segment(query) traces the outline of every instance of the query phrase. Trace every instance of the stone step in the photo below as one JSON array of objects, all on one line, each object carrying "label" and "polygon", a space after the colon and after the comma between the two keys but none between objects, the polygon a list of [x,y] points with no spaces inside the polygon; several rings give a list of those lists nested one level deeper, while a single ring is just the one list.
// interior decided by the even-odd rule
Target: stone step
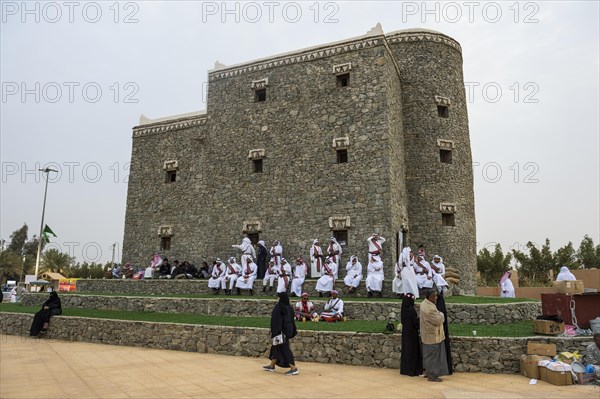
[{"label": "stone step", "polygon": [[[88,295],[69,294],[60,296],[63,308],[78,308],[125,311],[145,311],[167,313],[186,313],[221,316],[270,317],[272,308],[276,301],[275,297],[258,297],[254,299],[247,297],[234,297],[216,296],[212,298],[175,298],[116,296]],[[541,304],[536,302],[523,302],[519,303],[497,304],[447,304],[448,319],[450,323],[501,324],[532,320],[541,313]],[[400,321],[401,302],[396,299],[388,302],[376,301],[345,301],[344,306],[345,315],[350,319],[376,321],[393,320]],[[47,298],[47,294],[26,294],[23,298],[22,303],[27,306],[40,306]],[[311,298],[315,305],[317,312],[322,311],[326,300],[318,298]],[[292,306],[299,299],[291,298]]]}]

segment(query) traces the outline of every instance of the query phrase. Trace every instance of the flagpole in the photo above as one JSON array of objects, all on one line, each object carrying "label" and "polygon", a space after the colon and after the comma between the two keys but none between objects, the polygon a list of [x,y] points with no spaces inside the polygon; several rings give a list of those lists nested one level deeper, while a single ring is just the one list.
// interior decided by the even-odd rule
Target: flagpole
[{"label": "flagpole", "polygon": [[41,222],[39,240],[36,260],[35,271],[35,280],[37,280],[41,253],[43,236],[44,223],[45,209],[47,193],[49,172],[58,172],[58,171],[50,168],[38,169],[45,173],[45,181],[46,179],[45,188],[42,215]]}]

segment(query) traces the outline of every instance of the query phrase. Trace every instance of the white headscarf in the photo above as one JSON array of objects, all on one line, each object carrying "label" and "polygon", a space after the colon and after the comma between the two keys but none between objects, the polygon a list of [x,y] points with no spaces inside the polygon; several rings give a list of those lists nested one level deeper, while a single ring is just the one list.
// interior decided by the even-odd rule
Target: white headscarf
[{"label": "white headscarf", "polygon": [[561,266],[560,272],[557,277],[556,281],[571,281],[576,280],[576,277],[572,274],[567,266],[563,266],[562,268]]},{"label": "white headscarf", "polygon": [[354,264],[362,269],[362,265],[361,264],[358,260],[358,257],[356,255],[352,255],[349,260],[346,266],[346,267],[353,266],[352,262],[355,258],[357,260],[356,264]]},{"label": "white headscarf", "polygon": [[315,245],[319,243],[319,240],[318,239],[314,239],[313,241],[313,245]]},{"label": "white headscarf", "polygon": [[262,246],[265,246],[265,242],[263,240],[259,240],[261,241],[258,241],[258,244]]},{"label": "white headscarf", "polygon": [[402,250],[399,261],[401,266],[404,264],[404,265],[408,266],[410,263],[410,257],[411,249],[410,247],[406,247]]},{"label": "white headscarf", "polygon": [[[435,264],[436,266],[442,264],[440,265],[444,265],[443,260],[443,258],[441,256],[437,255],[435,255],[432,260],[431,263]],[[439,257],[440,261],[436,263],[435,261],[434,263],[434,259]]]}]

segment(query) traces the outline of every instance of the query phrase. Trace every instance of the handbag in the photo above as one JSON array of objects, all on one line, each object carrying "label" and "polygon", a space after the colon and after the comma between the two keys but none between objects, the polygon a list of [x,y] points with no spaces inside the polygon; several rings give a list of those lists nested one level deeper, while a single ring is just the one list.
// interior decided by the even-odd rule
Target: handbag
[{"label": "handbag", "polygon": [[285,341],[285,335],[282,333],[279,334],[272,338],[272,345],[274,346],[278,346],[284,343]]}]

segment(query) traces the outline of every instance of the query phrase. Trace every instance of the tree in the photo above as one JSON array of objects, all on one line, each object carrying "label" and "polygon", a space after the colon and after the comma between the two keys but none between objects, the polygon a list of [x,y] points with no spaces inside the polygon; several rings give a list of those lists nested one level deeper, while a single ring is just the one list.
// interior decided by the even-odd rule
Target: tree
[{"label": "tree", "polygon": [[600,267],[600,245],[594,246],[593,239],[586,234],[580,244],[579,248],[576,255],[577,260],[581,263],[584,268],[596,268]]},{"label": "tree", "polygon": [[26,223],[22,227],[13,232],[10,236],[11,243],[6,250],[20,256],[22,255],[23,247],[27,239],[28,231],[28,227]]},{"label": "tree", "polygon": [[558,269],[558,265],[554,258],[550,248],[550,242],[547,237],[544,244],[540,250],[532,242],[528,242],[526,246],[529,251],[529,255],[519,250],[512,250],[514,257],[518,264],[519,276],[519,284],[523,286],[531,286],[539,283],[547,285],[550,279],[549,271]]},{"label": "tree", "polygon": [[10,277],[11,277],[17,280],[19,279],[17,277],[21,275],[22,267],[22,260],[20,256],[10,251],[7,250],[0,252],[0,274],[2,277],[2,281]]},{"label": "tree", "polygon": [[578,261],[576,257],[576,252],[571,241],[563,247],[558,249],[554,254],[554,261],[558,268],[554,270],[556,276],[561,266],[566,266],[570,269],[576,269],[580,267],[580,263]]},{"label": "tree", "polygon": [[42,266],[39,272],[40,274],[44,272],[54,272],[63,274],[65,277],[69,277],[69,271],[75,259],[68,254],[61,252],[54,248],[50,248],[43,253],[41,261]]},{"label": "tree", "polygon": [[494,252],[492,253],[486,248],[481,249],[477,255],[477,269],[480,273],[482,282],[485,286],[497,285],[502,275],[511,268],[509,266],[512,256],[509,252],[505,256],[500,244],[496,244]]}]

